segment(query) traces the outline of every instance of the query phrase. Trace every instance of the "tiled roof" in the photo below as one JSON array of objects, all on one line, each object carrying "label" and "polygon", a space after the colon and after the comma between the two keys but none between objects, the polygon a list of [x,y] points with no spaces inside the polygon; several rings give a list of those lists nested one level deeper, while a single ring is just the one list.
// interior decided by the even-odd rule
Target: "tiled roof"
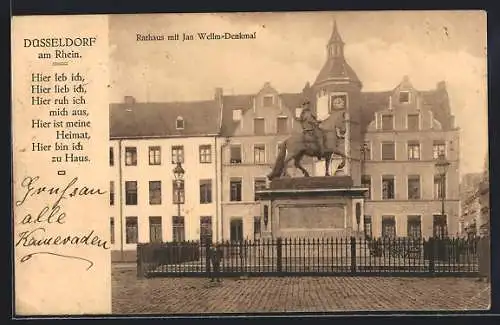
[{"label": "tiled roof", "polygon": [[[433,113],[434,118],[439,121],[444,129],[450,129],[452,126],[451,110],[449,104],[449,100],[447,92],[441,82],[437,89],[418,92],[423,98],[424,105],[428,105]],[[384,91],[382,92],[362,92],[361,95],[363,97],[362,112],[362,119],[361,123],[362,129],[365,129],[374,118],[374,113],[388,107],[389,103],[389,98],[393,91]]]},{"label": "tiled roof", "polygon": [[[375,112],[382,110],[388,107],[389,103],[389,98],[393,91],[383,91],[381,92],[364,92],[360,93],[362,101],[362,107],[361,126],[365,131],[369,124],[374,118]],[[243,113],[247,109],[253,107],[253,95],[237,95],[233,96],[224,96],[224,109],[223,134],[230,135],[233,133],[239,122],[233,122],[232,117],[232,111],[235,109],[242,109]],[[445,128],[450,125],[448,117],[449,111],[449,105],[447,95],[445,90],[436,89],[428,91],[421,92],[424,98],[424,104],[430,105],[435,117]],[[280,94],[285,106],[291,110],[301,106],[305,98],[303,93],[285,93]]]},{"label": "tiled roof", "polygon": [[[222,116],[216,100],[185,102],[157,103],[122,103],[110,105],[110,134],[111,138],[123,137],[174,136],[195,136],[220,133],[227,136],[233,134],[239,122],[233,122],[233,111],[240,108],[243,113],[247,110],[252,108],[255,95],[223,95],[222,100],[223,107]],[[424,100],[424,105],[429,105],[436,119],[446,128],[451,127],[449,102],[445,87],[438,87],[438,89],[420,92]],[[381,92],[364,92],[360,93],[362,104],[361,126],[364,131],[374,118],[374,113],[388,107],[391,90]],[[301,106],[305,99],[304,93],[284,93],[279,95],[284,105],[293,112],[296,108]],[[182,116],[185,122],[185,128],[181,130],[176,130],[175,123],[177,116]]]},{"label": "tiled roof", "polygon": [[430,105],[433,112],[434,116],[441,124],[444,129],[448,129],[452,127],[452,122],[450,118],[451,112],[449,100],[447,91],[445,85],[443,81],[438,83],[437,89],[433,90],[419,92],[423,98],[424,105]]},{"label": "tiled roof", "polygon": [[322,82],[329,79],[340,78],[347,78],[355,82],[360,82],[359,78],[355,72],[346,61],[342,56],[337,58],[332,58],[328,59],[318,75],[316,79],[315,84]]},{"label": "tiled roof", "polygon": [[240,109],[243,113],[247,110],[253,107],[253,99],[256,95],[230,95],[228,96],[223,96],[223,105],[222,122],[221,133],[225,135],[229,135],[234,132],[239,122],[233,121],[233,110]]},{"label": "tiled roof", "polygon": [[[220,110],[213,99],[209,101],[180,102],[160,103],[119,103],[110,105],[110,137],[113,138],[127,137],[192,136],[215,134],[219,133],[220,117]],[[176,120],[179,116],[183,118],[184,122],[184,129],[180,130],[176,129]]]},{"label": "tiled roof", "polygon": [[361,129],[365,130],[374,118],[375,111],[376,112],[387,108],[389,104],[389,96],[391,95],[391,91],[387,91],[383,92],[365,92],[361,93],[362,99],[362,103],[361,112],[362,110],[361,119]]},{"label": "tiled roof", "polygon": [[256,95],[224,95],[223,98],[223,105],[225,106],[243,109],[247,109],[253,107],[253,99]]},{"label": "tiled roof", "polygon": [[284,94],[280,94],[280,96],[285,106],[291,110],[295,110],[296,108],[301,107],[305,100],[305,96],[301,93],[282,93]]}]

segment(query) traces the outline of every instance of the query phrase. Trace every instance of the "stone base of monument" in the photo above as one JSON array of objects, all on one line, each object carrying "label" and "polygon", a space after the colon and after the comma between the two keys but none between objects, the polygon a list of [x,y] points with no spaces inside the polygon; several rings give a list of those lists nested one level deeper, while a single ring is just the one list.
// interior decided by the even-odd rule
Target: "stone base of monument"
[{"label": "stone base of monument", "polygon": [[351,176],[332,176],[326,177],[283,178],[272,180],[269,189],[256,192],[256,200],[260,201],[263,222],[262,229],[262,238],[330,238],[334,237],[338,238],[357,237],[361,235],[363,229],[363,209],[364,195],[368,189],[354,186]]}]

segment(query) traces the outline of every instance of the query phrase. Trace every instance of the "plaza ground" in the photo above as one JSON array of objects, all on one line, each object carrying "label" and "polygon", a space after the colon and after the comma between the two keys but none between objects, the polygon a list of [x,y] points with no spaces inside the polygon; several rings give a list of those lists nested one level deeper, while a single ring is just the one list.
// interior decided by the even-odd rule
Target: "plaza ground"
[{"label": "plaza ground", "polygon": [[238,278],[225,278],[221,284],[211,284],[207,278],[161,278],[137,279],[135,264],[121,265],[114,264],[112,270],[112,306],[114,314],[179,314],[202,313],[249,313],[272,312],[326,312],[374,310],[378,311],[441,310],[454,310],[459,311],[488,309],[490,302],[490,284],[477,278],[367,277],[258,277],[242,279]]}]

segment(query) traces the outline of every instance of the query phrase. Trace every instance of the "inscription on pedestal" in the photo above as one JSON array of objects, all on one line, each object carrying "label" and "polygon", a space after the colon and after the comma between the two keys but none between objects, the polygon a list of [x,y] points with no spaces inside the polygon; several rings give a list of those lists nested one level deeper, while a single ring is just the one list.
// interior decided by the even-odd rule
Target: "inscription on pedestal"
[{"label": "inscription on pedestal", "polygon": [[345,212],[344,207],[340,206],[287,206],[279,208],[279,229],[287,229],[343,229],[345,226]]},{"label": "inscription on pedestal", "polygon": [[333,188],[349,188],[353,186],[353,179],[349,176],[331,176],[327,177],[315,177],[293,178],[286,178],[276,179],[271,182],[270,187],[272,189],[304,189]]}]

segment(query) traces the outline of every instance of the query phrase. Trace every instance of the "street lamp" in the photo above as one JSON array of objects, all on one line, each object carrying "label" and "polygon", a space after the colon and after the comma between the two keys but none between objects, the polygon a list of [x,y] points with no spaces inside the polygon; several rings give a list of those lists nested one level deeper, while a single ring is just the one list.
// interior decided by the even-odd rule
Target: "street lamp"
[{"label": "street lamp", "polygon": [[269,218],[269,211],[267,203],[265,206],[264,204],[264,223],[266,231],[267,231],[267,229]]},{"label": "street lamp", "polygon": [[360,146],[360,150],[363,155],[363,163],[366,159],[366,153],[368,152],[369,148],[368,144],[366,142],[364,143]]},{"label": "street lamp", "polygon": [[[450,164],[446,159],[444,154],[440,154],[435,165],[437,172],[440,177],[441,181],[440,180],[441,208],[441,218],[444,218],[445,214],[445,179],[447,171],[450,165]],[[441,235],[444,235],[444,230],[443,228]]]},{"label": "street lamp", "polygon": [[[364,143],[360,145],[360,151],[362,155],[361,168],[361,180],[363,186],[364,184],[364,180],[363,180],[365,173],[365,168],[366,156],[369,151],[369,146],[365,141]],[[360,205],[358,202],[356,205],[356,219],[357,223],[358,233],[360,232],[361,210],[361,209]],[[370,197],[370,193],[371,189],[370,188],[366,194],[365,195],[366,200]],[[366,237],[366,232],[365,235]]]},{"label": "street lamp", "polygon": [[361,145],[360,146],[360,151],[362,154],[362,163],[361,167],[362,171],[362,175],[364,175],[365,171],[365,167],[366,155],[369,151],[369,145],[365,142]]},{"label": "street lamp", "polygon": [[175,168],[174,167],[173,172],[175,180],[177,205],[178,207],[178,211],[177,215],[180,220],[181,214],[181,190],[183,185],[184,177],[185,172],[180,161],[178,161]]},{"label": "street lamp", "polygon": [[360,230],[361,212],[361,203],[357,202],[355,206],[355,214],[357,225],[357,231],[359,234]]}]

